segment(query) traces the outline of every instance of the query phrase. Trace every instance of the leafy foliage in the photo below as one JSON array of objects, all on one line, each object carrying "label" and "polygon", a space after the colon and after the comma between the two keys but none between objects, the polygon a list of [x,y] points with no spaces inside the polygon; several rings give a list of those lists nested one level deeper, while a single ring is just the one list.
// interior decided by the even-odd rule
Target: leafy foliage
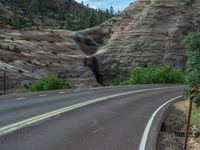
[{"label": "leafy foliage", "polygon": [[126,75],[126,78],[122,77],[119,78],[123,80],[118,80],[118,84],[121,85],[141,84],[149,84],[166,83],[183,83],[184,81],[184,76],[181,70],[170,68],[172,67],[165,65],[163,65],[158,67],[154,67],[139,69],[133,69],[130,73]]},{"label": "leafy foliage", "polygon": [[33,82],[31,86],[25,87],[19,90],[21,92],[28,92],[41,91],[50,90],[63,89],[67,89],[65,88],[70,89],[74,87],[74,85],[73,84],[69,82],[59,78],[57,75],[53,74],[50,75],[46,76],[45,76],[40,79],[37,80]]},{"label": "leafy foliage", "polygon": [[[200,32],[194,32],[189,34],[185,37],[184,42],[186,44],[187,48],[187,61],[186,66],[187,76],[186,81],[189,86],[190,87],[195,86],[197,89],[200,88]],[[199,104],[200,104],[200,91],[197,91],[196,97],[195,98],[195,102]]]}]

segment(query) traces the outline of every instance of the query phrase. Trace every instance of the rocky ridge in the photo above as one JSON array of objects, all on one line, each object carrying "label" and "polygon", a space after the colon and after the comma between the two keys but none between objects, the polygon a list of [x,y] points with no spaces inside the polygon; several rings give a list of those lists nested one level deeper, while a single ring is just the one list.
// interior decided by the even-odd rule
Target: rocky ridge
[{"label": "rocky ridge", "polygon": [[144,67],[153,66],[161,64],[168,64],[174,67],[184,69],[186,57],[185,54],[185,48],[182,42],[183,36],[192,31],[196,31],[200,29],[200,1],[194,0],[190,2],[181,0],[138,0],[125,9],[123,12],[110,19],[98,26],[77,32],[62,30],[43,30],[19,31],[7,29],[0,30],[0,68],[7,71],[11,79],[10,80],[12,87],[21,86],[28,84],[35,79],[53,72],[58,74],[62,77],[78,84],[78,86],[96,86],[112,79],[120,73],[128,71],[135,67]]},{"label": "rocky ridge", "polygon": [[185,48],[181,41],[185,35],[192,31],[196,31],[200,29],[200,0],[194,0],[188,3],[188,1],[176,0],[138,0],[125,9],[122,13],[99,26],[94,29],[101,33],[104,33],[99,35],[108,35],[106,36],[101,36],[106,39],[101,44],[96,54],[94,54],[99,63],[99,73],[103,79],[101,80],[104,81],[109,80],[120,72],[127,71],[135,67],[141,67],[154,66],[160,64],[168,64],[174,67],[184,69],[186,57],[185,56]]},{"label": "rocky ridge", "polygon": [[0,75],[3,71],[7,71],[8,81],[8,88],[20,87],[26,85],[28,85],[34,80],[48,74],[53,73],[60,75],[63,78],[71,81],[79,87],[100,86],[96,81],[95,76],[88,66],[84,66],[84,59],[90,52],[84,42],[90,41],[90,39],[85,38],[85,41],[81,41],[79,35],[73,32],[64,30],[40,30],[28,31],[6,30],[0,30]]}]

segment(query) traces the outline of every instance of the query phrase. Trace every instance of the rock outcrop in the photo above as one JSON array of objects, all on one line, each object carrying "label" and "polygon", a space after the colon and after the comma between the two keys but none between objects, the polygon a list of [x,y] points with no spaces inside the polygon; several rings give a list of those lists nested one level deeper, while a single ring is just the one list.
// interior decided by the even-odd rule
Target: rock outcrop
[{"label": "rock outcrop", "polygon": [[[142,67],[155,66],[161,64],[168,64],[174,67],[184,69],[186,59],[185,55],[186,51],[181,41],[188,32],[200,30],[200,0],[138,0],[132,4],[119,14],[96,27],[77,32],[73,32],[65,30],[45,30],[19,31],[7,29],[0,30],[0,68],[7,71],[9,75],[9,81],[13,87],[27,85],[33,80],[49,73],[56,73],[64,78],[72,81],[80,86],[99,86],[98,82],[103,83],[110,80],[121,72],[125,72],[130,70],[135,67]],[[6,28],[5,24],[1,24],[2,28]]]},{"label": "rock outcrop", "polygon": [[89,48],[83,51],[82,47],[87,47],[83,41],[78,42],[74,39],[77,39],[77,34],[73,32],[64,30],[41,30],[27,31],[5,30],[0,30],[0,74],[2,74],[1,70],[2,71],[6,71],[8,76],[8,87],[11,88],[18,87],[30,84],[34,80],[48,74],[53,73],[60,75],[63,78],[71,81],[79,87],[98,86],[100,85],[97,82],[94,74],[89,67],[84,65],[84,61],[85,57],[89,54]]},{"label": "rock outcrop", "polygon": [[[99,33],[94,35],[100,44],[98,51],[94,56],[98,61],[99,74],[103,77],[103,81],[108,80],[120,72],[127,71],[134,67],[142,67],[153,66],[161,64],[168,64],[175,67],[184,69],[186,57],[185,56],[185,48],[181,41],[188,32],[195,31],[200,29],[200,1],[198,0],[185,1],[181,0],[138,0],[125,9],[122,13],[99,26],[90,30]],[[88,29],[86,33],[93,34]],[[97,35],[101,36],[100,41]]]}]

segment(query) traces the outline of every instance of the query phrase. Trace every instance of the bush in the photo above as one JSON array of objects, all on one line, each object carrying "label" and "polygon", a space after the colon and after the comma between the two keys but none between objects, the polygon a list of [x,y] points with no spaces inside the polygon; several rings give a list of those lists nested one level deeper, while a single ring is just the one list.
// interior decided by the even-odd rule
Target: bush
[{"label": "bush", "polygon": [[45,76],[40,79],[37,80],[33,82],[31,86],[25,87],[21,89],[20,88],[20,92],[26,92],[43,91],[48,90],[65,89],[70,89],[74,87],[74,85],[73,84],[69,82],[59,78],[57,75],[53,74],[47,76]]},{"label": "bush", "polygon": [[134,69],[129,73],[127,78],[118,82],[119,85],[123,85],[140,84],[149,84],[166,83],[184,83],[184,79],[185,79],[183,74],[181,71],[181,70],[170,68],[172,67],[165,65],[161,65],[163,66],[154,67],[139,69]]},{"label": "bush", "polygon": [[[186,44],[187,48],[187,54],[186,71],[187,71],[186,82],[189,86],[189,91],[193,85],[197,89],[199,89],[200,87],[200,32],[194,32],[189,34],[185,37],[184,42]],[[195,102],[196,104],[200,105],[200,91],[197,91],[195,98]]]}]

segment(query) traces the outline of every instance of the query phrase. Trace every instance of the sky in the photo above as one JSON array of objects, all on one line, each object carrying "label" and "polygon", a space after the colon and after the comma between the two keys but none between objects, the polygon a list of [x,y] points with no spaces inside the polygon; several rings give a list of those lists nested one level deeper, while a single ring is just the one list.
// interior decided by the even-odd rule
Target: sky
[{"label": "sky", "polygon": [[118,10],[121,11],[128,6],[129,6],[130,3],[134,1],[134,0],[75,0],[80,3],[83,1],[85,5],[86,4],[89,4],[89,6],[96,9],[98,8],[103,9],[105,10],[106,9],[111,7],[109,6],[113,6],[115,11],[117,12]]}]

